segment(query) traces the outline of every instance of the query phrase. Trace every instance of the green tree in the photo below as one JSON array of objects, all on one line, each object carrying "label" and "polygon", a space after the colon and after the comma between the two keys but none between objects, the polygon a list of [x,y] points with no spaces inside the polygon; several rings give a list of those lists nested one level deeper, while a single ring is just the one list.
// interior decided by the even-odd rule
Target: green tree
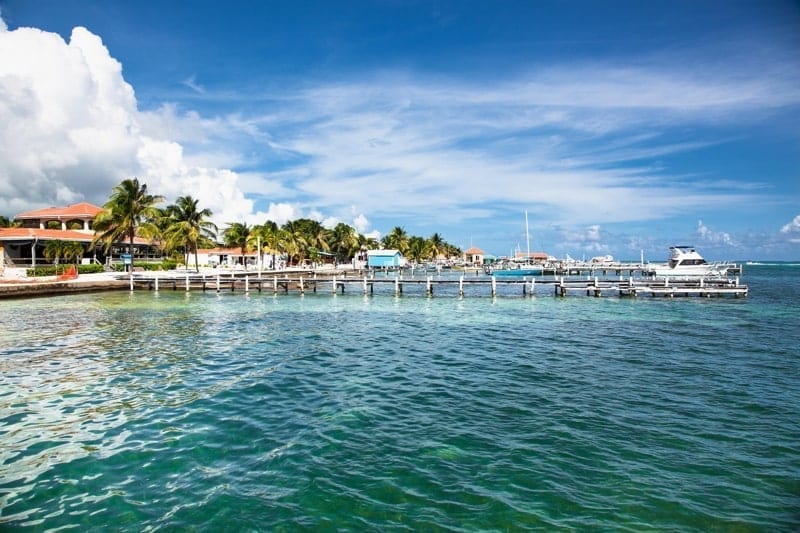
[{"label": "green tree", "polygon": [[247,265],[245,257],[246,254],[251,241],[252,228],[245,223],[231,223],[223,232],[223,238],[225,246],[229,247],[240,248],[243,262],[245,270],[247,270]]},{"label": "green tree", "polygon": [[426,241],[424,238],[417,236],[413,236],[409,239],[408,250],[408,257],[415,262],[419,263],[425,255],[426,249]]},{"label": "green tree", "polygon": [[441,254],[443,254],[446,249],[446,243],[443,239],[440,234],[434,233],[427,241],[427,246],[428,252],[432,260],[436,261]]},{"label": "green tree", "polygon": [[59,272],[59,266],[61,257],[66,261],[77,265],[78,259],[84,254],[84,248],[81,243],[74,241],[51,240],[46,242],[43,252],[45,258],[53,261],[57,275]]},{"label": "green tree", "polygon": [[188,268],[188,253],[195,253],[195,269],[199,271],[199,262],[197,252],[199,243],[205,239],[210,240],[216,237],[217,228],[215,224],[208,219],[213,213],[208,208],[198,209],[198,201],[190,196],[182,196],[177,199],[175,204],[171,205],[167,210],[168,224],[164,233],[167,247],[175,249],[179,246],[183,248],[186,259],[185,263]]},{"label": "green tree", "polygon": [[165,235],[170,223],[170,216],[172,205],[165,208],[155,208],[147,223],[140,226],[137,231],[137,236],[148,239],[155,244],[164,252],[168,254],[173,251],[165,240]]},{"label": "green tree", "polygon": [[344,223],[338,223],[329,234],[329,249],[335,253],[338,262],[343,262],[347,261],[355,255],[359,248],[359,243],[358,236],[354,228]]},{"label": "green tree", "polygon": [[382,242],[386,248],[399,250],[401,254],[406,255],[408,251],[409,237],[406,231],[401,227],[397,226],[392,229],[390,233],[385,236],[382,240]]},{"label": "green tree", "polygon": [[330,231],[325,228],[317,221],[309,219],[299,219],[302,226],[302,231],[305,242],[305,254],[315,261],[319,260],[321,255],[320,252],[327,252],[331,249],[329,244],[330,236]]},{"label": "green tree", "polygon": [[164,201],[162,196],[148,194],[146,184],[140,184],[137,178],[124,180],[113,189],[111,197],[94,219],[95,236],[92,242],[92,246],[96,246],[102,242],[105,253],[109,251],[112,245],[117,242],[123,242],[127,238],[129,244],[128,251],[131,256],[131,277],[133,272],[133,254],[134,240],[138,229],[144,226],[150,226],[159,214],[156,204]]},{"label": "green tree", "polygon": [[74,241],[65,242],[62,253],[64,259],[76,265],[85,252],[84,247],[81,243]]},{"label": "green tree", "polygon": [[66,249],[65,248],[66,242],[61,240],[48,240],[45,245],[43,252],[44,258],[54,262],[56,274],[58,274],[59,268],[60,258],[64,257]]},{"label": "green tree", "polygon": [[280,251],[280,229],[274,221],[266,221],[264,224],[253,227],[253,233],[260,239],[262,246],[262,254],[265,250],[272,255],[272,267],[275,268],[276,264],[276,256]]},{"label": "green tree", "polygon": [[293,221],[287,221],[281,228],[281,234],[280,241],[284,251],[288,256],[291,265],[296,257],[298,264],[302,264],[306,256],[308,248],[307,234],[310,233],[310,226],[305,222],[310,219],[298,219]]},{"label": "green tree", "polygon": [[379,246],[379,242],[375,239],[371,237],[368,237],[362,234],[358,234],[358,239],[359,249],[363,248],[367,250],[377,249]]},{"label": "green tree", "polygon": [[460,257],[462,256],[462,252],[461,248],[451,244],[447,243],[446,246],[446,250],[445,254],[449,257]]}]

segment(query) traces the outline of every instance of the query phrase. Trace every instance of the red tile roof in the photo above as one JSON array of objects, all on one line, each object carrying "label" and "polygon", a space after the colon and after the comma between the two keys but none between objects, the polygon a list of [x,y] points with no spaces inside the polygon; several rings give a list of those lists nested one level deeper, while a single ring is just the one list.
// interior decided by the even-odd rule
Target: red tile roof
[{"label": "red tile roof", "polygon": [[[80,231],[31,228],[0,228],[0,241],[6,241],[29,240],[36,238],[40,240],[57,240],[87,242],[91,242],[95,234]],[[136,237],[134,243],[143,245],[150,244],[149,240]],[[126,243],[127,239],[123,242],[121,241],[122,244]]]},{"label": "red tile roof", "polygon": [[485,255],[484,251],[474,246],[464,251],[465,255]]},{"label": "red tile roof", "polygon": [[102,208],[86,202],[82,202],[65,207],[49,207],[22,213],[16,216],[17,219],[79,219],[94,218],[102,209]]}]

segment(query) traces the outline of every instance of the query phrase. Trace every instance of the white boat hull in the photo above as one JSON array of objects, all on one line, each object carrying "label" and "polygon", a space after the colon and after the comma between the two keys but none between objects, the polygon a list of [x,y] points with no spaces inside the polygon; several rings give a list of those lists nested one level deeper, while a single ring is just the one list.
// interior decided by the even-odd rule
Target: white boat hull
[{"label": "white boat hull", "polygon": [[707,264],[703,265],[688,265],[672,268],[666,265],[660,266],[656,266],[652,265],[648,270],[653,275],[657,277],[724,277],[728,274],[729,265],[722,265]]}]

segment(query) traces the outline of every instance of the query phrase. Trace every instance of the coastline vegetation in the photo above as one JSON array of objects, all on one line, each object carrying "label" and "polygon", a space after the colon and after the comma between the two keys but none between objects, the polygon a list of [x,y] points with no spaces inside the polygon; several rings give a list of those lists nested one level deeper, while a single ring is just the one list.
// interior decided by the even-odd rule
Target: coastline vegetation
[{"label": "coastline vegetation", "polygon": [[[178,264],[188,265],[193,254],[195,270],[199,268],[197,250],[225,246],[238,249],[246,269],[246,255],[260,249],[262,253],[272,256],[272,265],[276,264],[279,257],[285,258],[287,266],[328,261],[345,263],[373,248],[396,249],[409,260],[417,263],[461,256],[461,249],[445,241],[439,232],[427,238],[408,234],[403,227],[396,226],[380,240],[359,233],[354,227],[342,222],[329,229],[316,220],[305,218],[290,220],[281,225],[269,220],[253,225],[242,222],[231,222],[221,231],[211,220],[213,213],[210,209],[201,207],[198,200],[188,195],[177,198],[174,204],[159,207],[165,200],[163,196],[148,193],[147,185],[134,178],[122,180],[114,189],[93,222],[95,233],[90,248],[102,248],[106,255],[115,244],[127,243],[132,264],[135,238],[145,239],[162,251],[166,260],[158,263],[141,263],[136,266],[146,269],[165,269]],[[97,266],[77,264],[85,251],[79,243],[49,240],[44,251],[45,257],[54,262],[54,267],[41,266],[30,270],[30,275],[40,276],[57,273],[62,259],[78,266],[80,273],[87,273]],[[18,227],[21,222],[0,215],[0,227]],[[56,222],[52,229],[61,228]]]},{"label": "coastline vegetation", "polygon": [[461,255],[461,249],[446,242],[438,232],[427,238],[410,235],[401,227],[395,227],[379,241],[357,232],[354,227],[341,222],[332,228],[326,228],[318,221],[307,218],[290,220],[281,225],[269,220],[252,226],[242,222],[232,222],[222,231],[210,220],[213,211],[199,206],[198,200],[190,196],[179,197],[175,203],[162,208],[155,206],[164,201],[163,197],[149,194],[146,186],[135,178],[125,180],[115,187],[109,200],[95,220],[96,235],[93,245],[103,244],[107,251],[113,243],[127,237],[132,250],[134,235],[148,239],[174,261],[187,265],[190,255],[195,255],[195,270],[198,266],[197,249],[221,246],[238,249],[246,269],[245,256],[261,248],[262,253],[271,254],[275,265],[278,256],[286,256],[289,266],[322,261],[327,258],[338,263],[348,262],[360,252],[381,247],[399,250],[404,256],[416,262]]}]

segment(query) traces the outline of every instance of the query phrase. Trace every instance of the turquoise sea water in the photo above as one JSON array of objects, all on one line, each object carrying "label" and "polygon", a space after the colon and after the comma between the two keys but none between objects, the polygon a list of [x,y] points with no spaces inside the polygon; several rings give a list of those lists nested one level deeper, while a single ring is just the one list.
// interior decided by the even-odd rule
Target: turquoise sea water
[{"label": "turquoise sea water", "polygon": [[483,297],[299,294],[123,292],[0,302],[0,530],[302,530],[510,530],[541,529],[791,531],[800,528],[800,265],[746,266],[744,280],[752,290],[748,299],[636,299],[536,296]]}]

